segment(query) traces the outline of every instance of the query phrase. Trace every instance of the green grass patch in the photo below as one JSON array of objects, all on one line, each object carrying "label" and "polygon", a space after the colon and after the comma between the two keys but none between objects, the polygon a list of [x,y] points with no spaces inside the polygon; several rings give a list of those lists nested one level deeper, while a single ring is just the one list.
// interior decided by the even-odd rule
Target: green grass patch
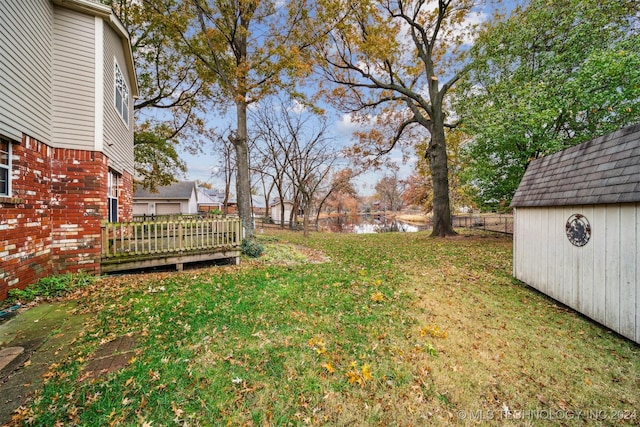
[{"label": "green grass patch", "polygon": [[95,277],[84,273],[77,273],[75,274],[69,273],[67,274],[52,276],[39,279],[36,283],[28,286],[24,289],[13,289],[9,290],[9,297],[2,303],[10,305],[18,302],[23,303],[29,303],[38,300],[49,300],[64,296],[77,290],[91,285],[95,281]]},{"label": "green grass patch", "polygon": [[[541,295],[511,278],[511,240],[482,234],[451,239],[430,239],[425,233],[389,233],[370,235],[313,234],[306,240],[299,234],[283,232],[257,238],[265,252],[258,258],[245,258],[240,265],[171,273],[114,277],[100,280],[87,292],[75,295],[80,306],[94,315],[70,356],[48,372],[46,384],[22,416],[34,425],[305,425],[453,425],[469,421],[468,416],[481,416],[497,425],[518,413],[531,417],[535,410],[566,414],[582,411],[632,411],[640,406],[640,352],[637,346]],[[136,354],[123,369],[95,379],[84,378],[82,368],[101,344],[127,333],[138,337]],[[593,420],[577,417],[562,420],[566,424],[581,424]],[[537,419],[508,419],[536,424]]]}]

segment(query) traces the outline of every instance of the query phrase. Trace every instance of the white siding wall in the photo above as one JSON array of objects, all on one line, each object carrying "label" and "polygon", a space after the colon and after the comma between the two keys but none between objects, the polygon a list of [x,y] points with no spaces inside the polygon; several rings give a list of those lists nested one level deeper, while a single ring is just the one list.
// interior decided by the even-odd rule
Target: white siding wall
[{"label": "white siding wall", "polygon": [[187,213],[191,214],[195,214],[198,213],[197,192],[196,194],[195,188],[193,192],[192,192],[188,202],[187,211]]},{"label": "white siding wall", "polygon": [[[576,206],[549,208],[517,208],[515,213],[514,244],[514,277],[640,344],[640,243],[640,203],[625,204],[590,206]],[[576,247],[566,238],[565,225],[570,216],[577,213],[585,215],[591,226],[591,239],[584,247]]]},{"label": "white siding wall", "polygon": [[75,149],[94,150],[95,146],[94,130],[95,110],[95,29],[96,22],[95,17],[59,7],[55,7],[53,31],[53,121],[53,128],[52,133],[54,146],[62,146]]},{"label": "white siding wall", "polygon": [[[120,172],[128,171],[133,174],[134,170],[133,159],[133,126],[134,122],[133,113],[132,78],[127,73],[124,49],[121,40],[114,30],[105,22],[104,27],[104,129],[104,152],[109,157],[110,165]],[[115,107],[115,90],[114,61],[117,61],[118,65],[126,80],[129,90],[129,124],[127,128]]]},{"label": "white siding wall", "polygon": [[22,132],[48,144],[51,140],[51,78],[50,73],[52,61],[51,42],[52,20],[52,6],[49,0],[8,1],[0,0],[0,133],[17,140],[21,140]]}]

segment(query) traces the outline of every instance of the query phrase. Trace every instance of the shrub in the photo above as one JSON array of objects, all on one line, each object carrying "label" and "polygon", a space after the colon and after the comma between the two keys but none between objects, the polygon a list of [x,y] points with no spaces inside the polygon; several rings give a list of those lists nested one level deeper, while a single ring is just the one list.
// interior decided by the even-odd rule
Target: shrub
[{"label": "shrub", "polygon": [[264,249],[263,245],[256,240],[252,238],[250,239],[243,239],[241,246],[242,253],[250,257],[255,258],[259,257],[263,254]]},{"label": "shrub", "polygon": [[39,279],[35,284],[27,286],[24,290],[16,289],[9,290],[9,301],[20,301],[24,303],[33,301],[37,299],[49,299],[59,297],[67,294],[78,288],[91,284],[95,279],[94,277],[83,273],[73,274],[67,274],[47,277]]}]

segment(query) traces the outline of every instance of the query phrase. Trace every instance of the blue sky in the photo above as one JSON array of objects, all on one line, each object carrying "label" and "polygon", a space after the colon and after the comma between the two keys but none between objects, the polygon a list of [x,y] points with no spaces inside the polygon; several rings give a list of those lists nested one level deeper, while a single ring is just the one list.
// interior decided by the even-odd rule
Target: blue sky
[{"label": "blue sky", "polygon": [[[214,152],[216,148],[213,143],[205,143],[202,148],[202,153],[192,154],[186,151],[181,150],[181,157],[187,165],[188,169],[186,177],[187,180],[198,180],[211,183],[216,188],[220,189],[224,188],[223,177],[214,173],[218,169],[220,158]],[[330,135],[337,146],[344,147],[352,144],[352,134],[356,129],[356,125],[350,122],[348,115],[343,115],[336,113],[330,113],[333,123],[330,127]],[[375,193],[374,184],[385,174],[385,170],[367,172],[356,180],[356,184],[361,195],[369,195]],[[413,171],[413,161],[402,164],[402,151],[395,150],[388,155],[400,166],[399,174],[400,178],[407,178]],[[220,127],[235,123],[232,114],[227,118],[218,118],[213,121]]]}]

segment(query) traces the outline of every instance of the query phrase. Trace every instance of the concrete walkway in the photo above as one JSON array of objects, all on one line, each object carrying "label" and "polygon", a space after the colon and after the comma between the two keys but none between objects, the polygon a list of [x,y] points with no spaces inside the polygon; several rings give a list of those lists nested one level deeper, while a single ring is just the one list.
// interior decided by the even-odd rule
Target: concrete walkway
[{"label": "concrete walkway", "polygon": [[86,316],[71,313],[74,303],[62,303],[44,304],[22,311],[10,319],[0,322],[0,426],[10,421],[15,410],[27,402],[33,392],[41,387],[43,382],[42,375],[47,372],[50,365],[59,361],[68,353],[75,339],[83,326]]}]

